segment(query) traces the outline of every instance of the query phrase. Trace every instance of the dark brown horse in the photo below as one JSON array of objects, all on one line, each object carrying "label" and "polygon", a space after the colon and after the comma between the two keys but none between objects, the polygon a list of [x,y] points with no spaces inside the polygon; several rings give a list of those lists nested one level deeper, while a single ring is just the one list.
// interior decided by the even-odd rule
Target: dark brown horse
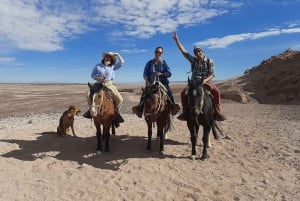
[{"label": "dark brown horse", "polygon": [[192,146],[191,157],[194,160],[196,157],[196,146],[200,124],[203,128],[203,135],[202,139],[203,145],[203,150],[202,155],[200,159],[204,160],[208,158],[207,149],[209,142],[209,136],[211,129],[215,139],[220,139],[218,135],[217,130],[223,135],[221,129],[217,124],[213,117],[213,101],[211,96],[203,83],[203,79],[199,78],[201,79],[188,80],[189,89],[188,92],[188,110],[187,125],[190,132],[190,137]]},{"label": "dark brown horse", "polygon": [[171,128],[171,117],[170,113],[171,107],[170,101],[168,100],[167,91],[165,87],[158,81],[150,86],[147,86],[144,90],[144,114],[148,129],[148,140],[146,150],[149,151],[151,150],[152,127],[156,122],[157,128],[157,135],[160,141],[159,151],[163,155],[164,147],[164,143],[165,135]]},{"label": "dark brown horse", "polygon": [[[110,131],[109,133],[111,126],[113,129],[113,134],[115,133],[114,129],[113,122],[115,114],[114,111],[114,105],[112,96],[113,96],[112,92],[101,84],[99,83],[92,84],[88,83],[89,89],[90,87],[89,97],[91,105],[90,106],[90,112],[92,117],[94,121],[94,124],[96,128],[97,142],[97,149],[96,147],[97,154],[101,154],[102,150],[102,140],[106,141],[105,142],[104,149],[105,152],[109,152],[110,150],[109,142],[110,138]],[[103,132],[102,134],[101,125],[103,128]]]}]

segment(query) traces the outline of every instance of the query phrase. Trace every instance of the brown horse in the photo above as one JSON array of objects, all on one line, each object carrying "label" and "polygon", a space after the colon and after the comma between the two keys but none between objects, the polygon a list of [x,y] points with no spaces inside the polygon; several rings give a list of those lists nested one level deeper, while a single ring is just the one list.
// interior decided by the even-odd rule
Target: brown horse
[{"label": "brown horse", "polygon": [[158,81],[156,82],[150,86],[146,87],[143,91],[144,91],[144,114],[148,129],[148,140],[146,150],[148,151],[152,150],[151,149],[152,127],[156,121],[157,129],[157,136],[159,137],[160,141],[160,146],[159,150],[161,154],[163,154],[164,148],[164,141],[166,132],[170,131],[171,127],[171,104],[167,96],[167,91],[163,85]]},{"label": "brown horse", "polygon": [[[90,87],[89,97],[91,105],[90,106],[90,112],[92,117],[94,121],[94,124],[96,128],[97,142],[97,154],[101,154],[102,148],[102,138],[105,142],[104,151],[109,153],[110,149],[109,145],[110,133],[109,131],[112,126],[114,128],[113,123],[114,117],[115,116],[113,99],[112,97],[113,95],[111,91],[107,88],[101,84],[99,83],[92,84],[88,83],[89,89]],[[102,134],[101,129],[101,125],[103,128],[103,136],[101,136]],[[113,130],[113,135],[114,133],[114,129]]]},{"label": "brown horse", "polygon": [[200,124],[203,128],[203,138],[202,136],[203,148],[202,155],[200,159],[204,160],[208,158],[207,148],[209,144],[209,136],[211,129],[215,139],[219,139],[219,136],[217,132],[218,130],[221,135],[223,135],[222,130],[218,125],[214,119],[213,114],[213,102],[212,98],[203,83],[203,79],[201,78],[198,80],[188,80],[189,89],[188,92],[188,110],[187,125],[190,132],[190,137],[192,146],[191,157],[194,160],[196,157],[196,146]]}]

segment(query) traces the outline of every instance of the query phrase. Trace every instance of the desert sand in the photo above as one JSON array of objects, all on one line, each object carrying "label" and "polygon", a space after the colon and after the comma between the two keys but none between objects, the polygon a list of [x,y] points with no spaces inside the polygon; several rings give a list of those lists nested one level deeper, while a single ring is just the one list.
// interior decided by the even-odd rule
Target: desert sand
[{"label": "desert sand", "polygon": [[[202,148],[201,141],[201,131],[198,143],[198,158],[194,161],[190,159],[191,150],[188,130],[185,122],[173,118],[173,130],[168,133],[164,155],[158,154],[158,142],[154,131],[153,142],[153,150],[149,153],[145,152],[147,136],[147,128],[144,120],[137,117],[131,113],[131,107],[138,103],[141,85],[124,85],[118,86],[124,98],[122,113],[125,121],[116,131],[116,135],[111,138],[111,153],[107,154],[95,155],[96,145],[95,128],[91,121],[80,116],[75,116],[75,130],[78,137],[69,136],[65,137],[57,136],[56,131],[60,115],[72,104],[78,104],[83,113],[87,108],[86,99],[87,85],[41,85],[19,84],[0,84],[0,110],[1,114],[0,123],[0,200],[7,201],[26,200],[35,201],[53,201],[62,200],[67,201],[98,200],[113,201],[156,200],[175,201],[192,200],[197,201],[201,200],[225,201],[229,200],[242,201],[263,200],[298,201],[300,196],[300,105],[285,105],[259,104],[255,101],[245,104],[232,100],[222,99],[222,109],[228,120],[221,123],[225,134],[229,135],[231,139],[212,140],[212,147],[208,149],[210,158],[205,161],[199,160]],[[179,93],[184,84],[171,85],[174,92],[175,99],[179,104]]]}]

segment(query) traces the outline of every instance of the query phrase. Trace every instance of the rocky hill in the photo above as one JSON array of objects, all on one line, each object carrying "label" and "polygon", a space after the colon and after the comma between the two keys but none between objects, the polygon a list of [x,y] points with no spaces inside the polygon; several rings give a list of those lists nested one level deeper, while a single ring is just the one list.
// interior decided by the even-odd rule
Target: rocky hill
[{"label": "rocky hill", "polygon": [[253,103],[255,102],[265,104],[300,104],[300,52],[289,49],[284,52],[275,56],[273,56],[268,59],[262,61],[259,65],[245,71],[244,75],[217,83],[222,92],[222,98],[240,102],[243,103]]}]

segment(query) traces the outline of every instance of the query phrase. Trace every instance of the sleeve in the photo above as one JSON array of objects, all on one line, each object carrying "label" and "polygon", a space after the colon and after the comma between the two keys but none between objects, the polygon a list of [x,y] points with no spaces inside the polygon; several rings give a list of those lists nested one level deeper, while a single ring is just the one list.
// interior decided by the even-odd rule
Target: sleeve
[{"label": "sleeve", "polygon": [[214,75],[215,71],[214,63],[212,59],[208,58],[207,65],[208,63],[209,71],[209,75],[213,75],[212,74]]},{"label": "sleeve", "polygon": [[150,77],[150,69],[149,68],[151,67],[150,63],[151,65],[151,61],[148,61],[145,66],[144,68],[143,77],[145,78],[146,77]]},{"label": "sleeve", "polygon": [[123,65],[123,63],[117,62],[114,66],[114,70],[116,70],[120,69]]},{"label": "sleeve", "polygon": [[91,74],[91,78],[94,79],[96,78],[94,77],[96,77],[98,73],[97,70],[97,65],[95,66],[94,67]]},{"label": "sleeve", "polygon": [[187,52],[186,53],[182,53],[185,58],[191,63],[195,60],[195,57],[194,57],[190,54]]},{"label": "sleeve", "polygon": [[171,70],[166,61],[164,60],[163,59],[164,70],[163,68],[163,73],[167,72],[168,74],[167,78],[171,77],[172,75]]}]

